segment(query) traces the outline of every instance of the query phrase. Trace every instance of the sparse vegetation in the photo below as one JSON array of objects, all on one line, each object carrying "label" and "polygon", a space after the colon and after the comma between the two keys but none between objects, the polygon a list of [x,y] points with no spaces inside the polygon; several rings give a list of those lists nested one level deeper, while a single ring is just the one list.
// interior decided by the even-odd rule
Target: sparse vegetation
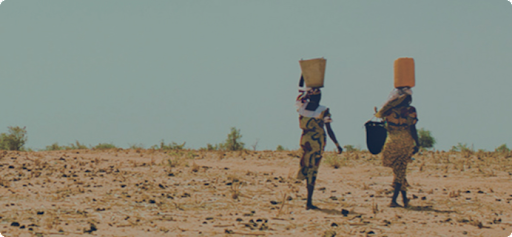
[{"label": "sparse vegetation", "polygon": [[510,149],[508,148],[506,144],[503,144],[501,145],[495,149],[495,152],[502,153],[506,153],[510,152]]},{"label": "sparse vegetation", "polygon": [[474,150],[470,148],[469,148],[467,144],[466,143],[462,144],[463,143],[459,143],[455,146],[451,146],[453,147],[449,150],[452,151],[458,152],[456,151],[463,152],[471,152]]},{"label": "sparse vegetation", "polygon": [[92,149],[98,150],[109,149],[115,149],[117,148],[114,144],[110,143],[99,143],[99,144],[93,147]]},{"label": "sparse vegetation", "polygon": [[178,144],[174,142],[168,143],[170,144],[165,144],[164,140],[161,140],[160,144],[158,145],[154,145],[150,148],[152,149],[159,150],[182,150],[184,147],[186,143],[186,142],[181,143],[183,144]]},{"label": "sparse vegetation", "polygon": [[346,145],[344,146],[343,147],[343,148],[345,152],[349,152],[360,151],[360,149],[355,147],[352,145]]},{"label": "sparse vegetation", "polygon": [[333,152],[332,153],[328,152],[330,153],[325,152],[323,157],[324,163],[325,163],[329,166],[334,168],[337,169],[343,166],[346,166],[346,160],[345,156],[341,155],[339,155]]},{"label": "sparse vegetation", "polygon": [[139,144],[129,144],[129,149],[133,149],[136,150],[140,149],[144,149],[144,144],[143,146],[140,142]]},{"label": "sparse vegetation", "polygon": [[207,144],[207,148],[204,148],[208,151],[219,150],[219,145],[217,144],[213,145],[209,143]]},{"label": "sparse vegetation", "polygon": [[7,134],[5,133],[1,133],[0,136],[0,149],[3,150],[9,150],[22,151],[24,150],[24,146],[27,141],[27,135],[26,127],[21,128],[18,126],[14,127],[10,126],[8,128],[9,132]]},{"label": "sparse vegetation", "polygon": [[276,151],[285,151],[288,150],[283,147],[284,146],[278,145],[276,149]]},{"label": "sparse vegetation", "polygon": [[45,146],[47,147],[43,150],[49,151],[64,150],[68,150],[85,149],[89,149],[88,147],[84,145],[77,141],[74,143],[72,143],[67,146],[60,146],[57,142],[52,144],[53,145]]},{"label": "sparse vegetation", "polygon": [[428,149],[429,148],[433,148],[436,142],[435,138],[432,136],[430,131],[423,129],[425,128],[420,128],[418,131],[418,139],[420,144],[418,145],[422,148]]}]

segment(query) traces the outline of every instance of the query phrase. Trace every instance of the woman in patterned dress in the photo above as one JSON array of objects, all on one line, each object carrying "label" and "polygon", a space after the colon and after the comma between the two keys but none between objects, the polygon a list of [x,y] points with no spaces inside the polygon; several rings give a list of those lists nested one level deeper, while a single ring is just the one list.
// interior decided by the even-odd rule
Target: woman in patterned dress
[{"label": "woman in patterned dress", "polygon": [[321,93],[319,88],[307,88],[299,90],[299,96],[297,97],[296,104],[298,108],[300,128],[303,130],[300,142],[302,150],[302,154],[300,164],[300,169],[297,176],[297,179],[302,180],[306,180],[307,186],[307,199],[306,210],[318,208],[312,204],[312,197],[320,163],[325,146],[326,140],[324,125],[326,126],[328,134],[336,145],[338,150],[338,154],[341,154],[342,149],[338,143],[332,130],[330,124],[332,121],[328,108],[319,104],[321,97]]},{"label": "woman in patterned dress", "polygon": [[401,191],[404,207],[408,207],[408,201],[406,192],[409,185],[406,179],[406,174],[407,164],[411,162],[412,155],[418,152],[419,146],[417,131],[415,125],[418,121],[416,109],[409,104],[412,102],[412,90],[408,87],[401,87],[393,90],[388,100],[381,109],[375,116],[383,118],[386,123],[386,127],[388,134],[382,151],[383,165],[392,168],[394,175],[393,184],[394,192],[389,207],[402,207],[395,201]]}]

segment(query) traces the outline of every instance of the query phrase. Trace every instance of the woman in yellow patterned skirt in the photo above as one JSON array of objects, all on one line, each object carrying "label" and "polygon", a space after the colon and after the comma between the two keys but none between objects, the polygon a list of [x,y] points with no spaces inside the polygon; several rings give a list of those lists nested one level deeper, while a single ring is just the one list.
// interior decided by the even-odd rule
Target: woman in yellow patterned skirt
[{"label": "woman in yellow patterned skirt", "polygon": [[297,176],[297,179],[302,180],[306,180],[307,186],[307,199],[306,210],[318,208],[312,204],[312,197],[320,163],[325,146],[326,140],[324,125],[326,126],[328,134],[336,145],[339,153],[341,153],[342,149],[336,140],[335,136],[330,126],[330,122],[332,122],[331,116],[327,107],[319,105],[321,97],[321,93],[319,88],[308,88],[303,90],[299,90],[300,94],[297,98],[296,103],[298,108],[300,128],[303,130],[301,137],[300,143],[302,150],[302,155],[300,163],[300,169]]},{"label": "woman in yellow patterned skirt", "polygon": [[406,174],[407,164],[411,162],[412,155],[418,152],[419,146],[417,131],[415,125],[418,121],[416,109],[409,104],[412,102],[412,92],[410,88],[406,87],[401,87],[393,90],[388,100],[375,116],[383,118],[386,123],[386,127],[388,134],[382,151],[383,165],[392,168],[394,175],[393,184],[394,192],[389,207],[402,207],[395,201],[401,191],[404,207],[407,207],[409,201],[406,194],[407,188],[409,185],[406,179]]}]

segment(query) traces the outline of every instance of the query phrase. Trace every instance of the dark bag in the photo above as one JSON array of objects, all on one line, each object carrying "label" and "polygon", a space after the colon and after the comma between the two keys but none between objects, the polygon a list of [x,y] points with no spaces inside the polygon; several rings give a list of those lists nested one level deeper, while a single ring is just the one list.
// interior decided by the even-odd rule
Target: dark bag
[{"label": "dark bag", "polygon": [[383,147],[387,137],[387,131],[385,127],[384,126],[384,122],[377,122],[369,120],[365,123],[366,133],[366,139],[367,147],[370,152],[370,153],[375,155],[380,153]]}]

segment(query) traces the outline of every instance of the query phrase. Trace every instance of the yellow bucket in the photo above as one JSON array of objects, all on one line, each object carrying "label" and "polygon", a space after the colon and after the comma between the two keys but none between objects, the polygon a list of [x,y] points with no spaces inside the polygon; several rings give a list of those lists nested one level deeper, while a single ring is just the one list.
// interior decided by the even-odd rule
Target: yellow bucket
[{"label": "yellow bucket", "polygon": [[394,86],[395,88],[402,87],[411,87],[411,88],[415,86],[415,74],[414,59],[412,58],[402,57],[404,58],[399,58],[394,61]]},{"label": "yellow bucket", "polygon": [[324,85],[324,79],[326,64],[326,59],[322,58],[314,58],[316,59],[302,60],[299,61],[305,83],[307,87],[316,87],[316,88],[325,86]]}]

